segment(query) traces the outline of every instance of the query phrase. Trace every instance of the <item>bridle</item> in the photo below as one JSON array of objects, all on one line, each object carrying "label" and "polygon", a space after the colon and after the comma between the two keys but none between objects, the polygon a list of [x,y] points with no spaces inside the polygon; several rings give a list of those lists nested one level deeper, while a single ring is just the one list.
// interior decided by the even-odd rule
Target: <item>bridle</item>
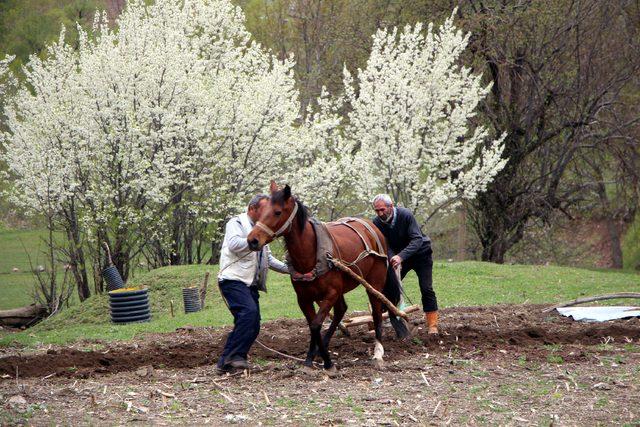
[{"label": "bridle", "polygon": [[281,227],[275,232],[269,227],[263,223],[259,221],[256,224],[256,226],[262,229],[266,233],[267,233],[270,238],[274,239],[280,236],[289,229],[297,213],[298,209],[298,203],[294,201],[294,207],[289,217]]}]

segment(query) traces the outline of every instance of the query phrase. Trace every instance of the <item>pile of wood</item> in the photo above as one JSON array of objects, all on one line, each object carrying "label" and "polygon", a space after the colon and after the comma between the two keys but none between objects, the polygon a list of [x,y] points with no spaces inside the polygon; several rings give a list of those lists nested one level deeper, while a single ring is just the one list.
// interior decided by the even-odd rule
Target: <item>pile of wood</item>
[{"label": "pile of wood", "polygon": [[[372,315],[368,314],[366,315],[362,315],[349,318],[343,320],[343,325],[348,328],[363,325],[373,325],[373,320]],[[403,312],[407,314],[411,313],[420,309],[420,305],[413,305],[406,308]],[[383,320],[388,319],[390,313],[386,312],[382,314]]]}]

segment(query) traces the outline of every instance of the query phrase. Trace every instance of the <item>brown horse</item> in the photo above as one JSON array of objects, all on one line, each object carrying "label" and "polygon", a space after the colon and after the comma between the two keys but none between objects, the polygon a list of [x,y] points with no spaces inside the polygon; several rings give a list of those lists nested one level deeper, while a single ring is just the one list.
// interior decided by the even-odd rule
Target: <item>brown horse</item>
[{"label": "brown horse", "polygon": [[[281,191],[272,180],[270,203],[263,208],[259,221],[247,237],[251,250],[258,250],[278,237],[283,236],[289,256],[290,266],[297,272],[310,274],[315,268],[317,247],[316,233],[309,219],[306,207],[296,198],[292,196],[290,186],[286,186]],[[327,348],[330,340],[348,308],[343,295],[358,286],[357,282],[339,270],[332,269],[321,276],[303,280],[302,275],[292,275],[291,280],[297,296],[298,303],[308,323],[311,335],[309,348],[304,365],[310,368],[317,353],[322,357],[325,369],[335,371]],[[325,224],[333,240],[334,254],[346,263],[353,263],[352,269],[379,291],[383,290],[387,275],[386,242],[381,232],[368,220],[369,228],[356,220],[348,224],[339,221]],[[381,342],[382,302],[373,295],[368,293],[375,330],[374,364],[378,367],[382,367],[384,350]],[[321,338],[321,326],[332,308],[334,309],[334,317],[325,335]],[[383,246],[374,254],[362,256],[368,248],[376,248],[379,244]],[[318,304],[319,309],[316,314],[314,302]],[[372,235],[373,231],[378,237]]]}]

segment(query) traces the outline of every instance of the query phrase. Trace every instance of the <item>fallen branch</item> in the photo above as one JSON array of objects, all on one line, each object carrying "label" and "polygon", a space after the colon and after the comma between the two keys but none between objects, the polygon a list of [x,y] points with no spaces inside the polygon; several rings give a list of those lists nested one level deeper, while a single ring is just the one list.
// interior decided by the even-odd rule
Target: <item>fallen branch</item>
[{"label": "fallen branch", "polygon": [[219,391],[220,396],[221,395],[227,400],[231,403],[232,403],[233,405],[234,401],[232,398],[221,391]]},{"label": "fallen branch", "polygon": [[363,278],[358,275],[340,261],[332,257],[331,261],[336,267],[348,275],[366,288],[368,292],[372,294],[380,300],[387,306],[389,310],[393,312],[396,316],[401,317],[407,320],[408,318],[407,314],[401,310],[400,310],[392,303],[380,292],[371,285]]},{"label": "fallen branch", "polygon": [[[349,337],[351,336],[349,331],[348,330],[344,325],[342,322],[339,322],[337,326],[339,329],[345,336]],[[330,318],[333,322],[334,318],[333,313],[330,312],[329,315]]]},{"label": "fallen branch", "polygon": [[[347,319],[343,320],[344,325],[348,328],[368,324],[374,321],[371,315],[363,315],[361,316],[354,317]],[[420,309],[420,305],[414,305],[406,308],[403,312],[407,314],[411,313]],[[390,313],[386,312],[382,316],[383,320],[387,319]]]},{"label": "fallen branch", "polygon": [[0,326],[4,326],[16,328],[25,327],[36,321],[45,317],[46,313],[46,309],[43,305],[35,304],[31,304],[31,305],[14,309],[0,311]]},{"label": "fallen branch", "polygon": [[608,294],[598,296],[579,298],[572,301],[563,303],[547,308],[542,311],[543,313],[550,312],[558,308],[571,306],[589,302],[604,300],[624,298],[633,298],[640,299],[640,293],[624,292],[620,293]]}]

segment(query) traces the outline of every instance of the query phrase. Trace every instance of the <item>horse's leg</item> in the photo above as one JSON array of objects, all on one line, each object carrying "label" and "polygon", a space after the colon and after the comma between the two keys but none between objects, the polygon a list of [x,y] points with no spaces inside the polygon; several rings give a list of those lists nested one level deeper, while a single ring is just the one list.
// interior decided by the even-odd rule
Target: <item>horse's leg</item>
[{"label": "horse's leg", "polygon": [[333,319],[328,329],[325,333],[323,337],[323,342],[325,347],[328,348],[331,339],[337,328],[344,316],[347,310],[347,305],[343,294],[337,300],[333,306],[334,314]]},{"label": "horse's leg", "polygon": [[383,358],[384,352],[384,348],[382,344],[382,302],[376,297],[370,294],[369,293],[369,298],[371,305],[375,334],[375,343],[373,359],[373,363],[376,368],[381,369],[384,365]]},{"label": "horse's leg", "polygon": [[319,308],[317,313],[310,326],[312,336],[315,337],[318,347],[318,351],[324,362],[324,368],[329,371],[333,366],[330,356],[321,336],[321,328],[329,312],[336,302],[338,296],[332,295],[334,296],[329,296],[319,303]]},{"label": "horse's leg", "polygon": [[317,344],[316,338],[314,336],[312,327],[312,323],[316,315],[314,306],[313,301],[302,300],[298,297],[298,302],[299,306],[303,313],[307,321],[310,331],[310,340],[309,347],[306,359],[303,364],[307,367],[312,368],[314,359],[316,354]]}]

